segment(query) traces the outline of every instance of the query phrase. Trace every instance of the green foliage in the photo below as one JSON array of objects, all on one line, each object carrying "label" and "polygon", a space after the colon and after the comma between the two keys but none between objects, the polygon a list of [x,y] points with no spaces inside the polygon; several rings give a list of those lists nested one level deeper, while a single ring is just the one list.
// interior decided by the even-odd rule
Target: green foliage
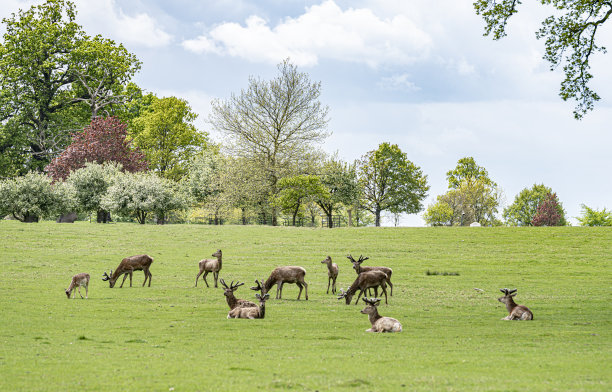
[{"label": "green foliage", "polygon": [[273,199],[273,203],[280,208],[282,212],[291,214],[293,218],[293,226],[296,222],[296,216],[304,216],[304,205],[306,201],[314,199],[317,200],[328,199],[332,198],[330,194],[323,184],[320,177],[311,175],[300,175],[292,177],[286,177],[280,180],[278,184],[280,191]]},{"label": "green foliage", "polygon": [[455,169],[447,172],[447,179],[449,183],[449,188],[457,189],[465,181],[469,187],[473,181],[479,180],[483,185],[493,186],[497,185],[489,178],[487,170],[484,167],[477,165],[473,157],[466,157],[459,160]]},{"label": "green foliage", "polygon": [[[576,119],[581,119],[588,111],[592,110],[596,101],[600,100],[600,96],[587,85],[593,76],[590,72],[590,55],[599,52],[606,53],[605,47],[598,46],[595,41],[597,33],[603,26],[612,14],[612,3],[604,1],[581,0],[577,1],[557,0],[539,0],[541,4],[554,7],[554,14],[548,17],[542,22],[542,26],[536,34],[537,39],[544,39],[546,51],[544,57],[551,65],[551,71],[562,65],[566,77],[561,84],[560,95],[563,100],[572,99],[578,101],[573,113]],[[486,23],[485,35],[493,34],[493,39],[500,39],[506,35],[506,26],[510,17],[517,13],[517,8],[521,2],[516,0],[478,0],[473,3],[477,14],[482,16]]]},{"label": "green foliage", "polygon": [[182,184],[196,201],[201,203],[206,201],[210,197],[222,192],[220,181],[222,171],[225,166],[224,157],[219,153],[217,149],[211,148],[203,151],[193,157],[189,164],[187,176],[183,177]]},{"label": "green foliage", "polygon": [[30,172],[25,175],[0,181],[0,212],[2,215],[9,214],[16,219],[23,222],[38,222],[40,218],[48,217],[55,213],[67,212],[73,204],[72,195],[72,190],[60,183],[53,187],[51,178],[41,173]]},{"label": "green foliage", "polygon": [[560,226],[564,225],[564,221],[562,221],[562,216],[559,212],[560,208],[562,211],[562,209],[558,200],[556,193],[549,193],[539,205],[535,215],[531,223],[534,226]]},{"label": "green foliage", "polygon": [[358,202],[361,194],[357,180],[356,167],[343,162],[336,158],[330,158],[322,165],[320,178],[322,184],[326,189],[325,193],[321,193],[314,199],[318,205],[328,217],[328,227],[333,227],[333,222],[332,217],[334,213],[339,207],[343,205],[349,208]]},{"label": "green foliage", "polygon": [[433,226],[437,226],[452,225],[454,222],[454,212],[452,207],[439,196],[437,202],[434,204],[429,206],[423,215],[423,218],[427,224]]},{"label": "green foliage", "polygon": [[363,190],[363,207],[375,215],[375,225],[380,227],[380,219],[381,211],[387,210],[394,212],[416,213],[422,210],[422,201],[427,195],[429,188],[427,184],[427,176],[423,174],[420,168],[406,158],[406,154],[401,151],[396,144],[382,143],[377,150],[370,151],[363,156],[358,164],[359,183]]},{"label": "green foliage", "polygon": [[78,210],[84,212],[102,212],[101,200],[115,177],[119,174],[122,169],[121,165],[114,162],[108,162],[103,164],[91,163],[86,163],[84,168],[73,171],[67,179],[66,182],[72,185],[74,189],[77,202]]},{"label": "green foliage", "polygon": [[604,208],[600,211],[589,207],[582,203],[582,216],[577,218],[581,226],[612,226],[612,211],[609,211]]},{"label": "green foliage", "polygon": [[[514,226],[531,226],[537,211],[538,207],[548,194],[553,193],[551,188],[547,187],[543,184],[534,184],[531,189],[527,188],[523,189],[515,198],[513,203],[503,211],[503,216],[507,224]],[[561,217],[560,225],[564,226],[567,224],[564,211],[561,203],[558,204],[558,212]]]}]

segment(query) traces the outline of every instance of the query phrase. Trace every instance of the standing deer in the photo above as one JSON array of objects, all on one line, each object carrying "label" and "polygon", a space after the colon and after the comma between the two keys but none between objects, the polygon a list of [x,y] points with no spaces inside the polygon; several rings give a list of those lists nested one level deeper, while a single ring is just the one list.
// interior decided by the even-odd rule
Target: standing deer
[{"label": "standing deer", "polygon": [[[305,290],[305,299],[308,300],[308,296],[307,289],[308,285],[304,280],[306,272],[304,268],[297,266],[286,266],[284,267],[278,267],[273,270],[269,277],[263,285],[263,293],[269,293],[270,289],[276,284],[277,286],[276,299],[282,299],[282,289],[284,283],[295,283],[300,289],[297,299],[299,300],[304,287]],[[261,289],[252,287],[253,290],[259,290]]]},{"label": "standing deer", "polygon": [[[388,278],[386,283],[390,285],[390,294],[392,297],[393,284],[391,283],[392,269],[387,267],[383,267],[363,266],[360,264],[364,261],[369,259],[369,257],[364,257],[361,255],[359,256],[359,260],[355,260],[350,254],[346,257],[353,263],[353,267],[357,274],[364,272],[375,271],[381,271],[385,273]],[[378,288],[376,286],[374,289],[375,293],[375,297],[377,296],[377,292]]]},{"label": "standing deer", "polygon": [[332,294],[336,294],[336,280],[338,275],[339,269],[337,264],[336,263],[332,263],[332,259],[329,255],[325,260],[321,261],[322,264],[326,264],[328,269],[328,283],[327,294],[329,293],[330,285],[331,282],[332,290]]},{"label": "standing deer", "polygon": [[76,293],[78,288],[79,295],[83,298],[83,297],[80,291],[80,287],[85,287],[86,293],[85,298],[88,298],[88,286],[90,278],[90,275],[86,273],[80,273],[73,276],[69,287],[65,291],[66,294],[69,300],[74,289],[74,296],[76,299]]},{"label": "standing deer", "polygon": [[359,294],[355,303],[356,304],[358,303],[359,299],[366,289],[380,286],[385,296],[385,303],[388,304],[387,299],[386,284],[388,277],[383,271],[370,271],[368,272],[361,272],[356,279],[346,292],[342,289],[340,289],[340,294],[337,299],[345,298],[347,306],[349,305],[355,293],[359,290]]},{"label": "standing deer", "polygon": [[212,271],[216,289],[218,287],[217,282],[220,271],[222,267],[222,252],[220,249],[211,255],[217,259],[204,259],[199,262],[199,272],[196,277],[195,287],[197,287],[198,278],[204,273],[203,278],[208,288],[209,286],[207,282],[206,277]]},{"label": "standing deer", "polygon": [[105,281],[109,281],[110,288],[113,288],[118,278],[123,274],[125,274],[120,287],[121,289],[128,275],[130,279],[130,287],[132,287],[132,275],[134,271],[142,270],[144,272],[145,278],[142,286],[144,287],[148,279],[149,283],[148,286],[151,286],[152,275],[149,270],[150,266],[153,261],[153,259],[147,255],[143,254],[124,258],[114,272],[111,269],[110,274],[104,272],[102,280]]},{"label": "standing deer", "polygon": [[238,287],[239,287],[245,284],[237,281],[235,285],[233,280],[229,286],[225,283],[223,279],[219,279],[221,283],[224,288],[224,294],[226,297],[227,302],[231,310],[237,307],[256,307],[257,305],[250,301],[242,299],[237,299],[234,294]]},{"label": "standing deer", "polygon": [[237,307],[229,311],[227,317],[228,319],[233,318],[264,319],[265,315],[265,301],[269,298],[269,294],[260,295],[259,293],[255,295],[259,300],[260,305],[257,307]]},{"label": "standing deer", "polygon": [[516,294],[517,289],[510,290],[506,288],[500,290],[505,296],[498,298],[498,301],[504,303],[509,313],[509,315],[501,319],[503,320],[533,320],[533,313],[525,306],[516,304],[513,299]]},{"label": "standing deer", "polygon": [[365,332],[402,332],[402,327],[401,323],[397,320],[393,318],[380,316],[378,312],[377,307],[380,303],[381,300],[377,298],[371,298],[369,299],[364,297],[363,300],[367,305],[364,309],[360,310],[362,314],[368,314],[372,327]]}]

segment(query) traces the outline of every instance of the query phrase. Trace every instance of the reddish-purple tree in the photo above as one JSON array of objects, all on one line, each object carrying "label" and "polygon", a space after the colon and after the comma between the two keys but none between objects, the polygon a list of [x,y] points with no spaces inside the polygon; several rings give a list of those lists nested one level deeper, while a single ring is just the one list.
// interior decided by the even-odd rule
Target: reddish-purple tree
[{"label": "reddish-purple tree", "polygon": [[562,220],[562,216],[559,212],[559,204],[557,198],[556,193],[549,193],[540,204],[537,209],[536,213],[531,223],[534,226],[559,226]]},{"label": "reddish-purple tree", "polygon": [[86,162],[91,162],[100,164],[111,161],[122,163],[124,171],[133,172],[146,170],[148,166],[144,155],[136,148],[132,148],[127,138],[127,125],[115,117],[96,118],[81,132],[75,132],[72,136],[72,142],[62,154],[53,160],[46,168],[48,174],[55,180],[63,180],[68,177],[71,171],[84,167]]}]

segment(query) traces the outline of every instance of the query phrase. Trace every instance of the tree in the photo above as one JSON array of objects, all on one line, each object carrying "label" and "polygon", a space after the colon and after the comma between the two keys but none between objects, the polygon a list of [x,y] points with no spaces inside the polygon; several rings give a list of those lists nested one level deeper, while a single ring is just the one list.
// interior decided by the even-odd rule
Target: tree
[{"label": "tree", "polygon": [[612,226],[612,211],[609,211],[604,208],[601,211],[590,208],[584,204],[582,204],[582,216],[577,218],[581,225],[582,226]]},{"label": "tree", "polygon": [[359,183],[363,190],[363,198],[364,208],[371,212],[375,215],[375,226],[380,226],[381,211],[390,210],[399,211],[407,213],[416,213],[422,210],[422,201],[427,195],[429,188],[427,184],[427,176],[423,174],[420,168],[406,158],[406,154],[401,151],[396,144],[382,143],[377,150],[370,151],[364,155],[358,163]]},{"label": "tree", "polygon": [[452,207],[446,202],[438,197],[438,201],[434,204],[429,206],[423,216],[423,218],[427,224],[434,226],[442,226],[447,225],[451,226],[453,224],[454,216],[454,211]]},{"label": "tree", "polygon": [[178,181],[187,173],[187,166],[190,158],[206,146],[207,138],[206,134],[197,130],[193,123],[197,117],[185,100],[174,97],[157,98],[153,97],[151,103],[140,116],[135,118],[130,131],[134,145],[140,148],[144,153],[151,169],[163,177]]},{"label": "tree", "polygon": [[[15,166],[1,170],[11,172],[33,169],[41,170],[69,144],[71,131],[80,128],[89,121],[92,111],[83,105],[83,100],[91,102],[91,87],[98,91],[115,91],[117,85],[126,81],[138,70],[140,63],[122,47],[100,37],[89,38],[75,21],[76,11],[74,3],[66,0],[48,0],[41,5],[33,6],[27,11],[20,10],[10,18],[2,19],[6,29],[0,49],[0,133],[10,140],[13,147],[7,151],[20,159],[12,162]],[[3,150],[7,150],[6,145],[0,146]]]},{"label": "tree", "polygon": [[562,226],[563,224],[562,216],[559,212],[560,205],[558,201],[556,193],[548,193],[544,199],[538,206],[536,213],[531,223],[534,226]]},{"label": "tree", "polygon": [[[311,82],[307,74],[298,72],[297,68],[286,59],[278,67],[280,75],[273,80],[267,81],[250,77],[248,88],[237,95],[233,94],[227,101],[214,100],[209,121],[216,130],[225,134],[231,143],[230,150],[236,155],[258,163],[267,174],[267,187],[270,198],[278,193],[277,183],[282,177],[298,174],[289,170],[304,159],[304,155],[310,151],[327,137],[328,107],[322,105],[319,100],[321,84]],[[276,210],[272,208],[273,222],[276,225]]]},{"label": "tree", "polygon": [[489,178],[487,170],[484,167],[477,165],[473,157],[464,157],[466,158],[459,159],[456,168],[447,172],[447,179],[449,183],[449,188],[457,189],[463,181],[467,181],[468,185],[477,180],[479,180],[486,185],[497,185]]},{"label": "tree", "polygon": [[[542,5],[551,5],[555,8],[554,14],[548,17],[542,22],[542,26],[536,34],[537,39],[545,39],[545,52],[544,59],[550,63],[552,71],[562,64],[565,75],[565,79],[561,82],[560,95],[564,101],[570,99],[576,100],[577,104],[574,110],[574,117],[579,120],[589,111],[593,109],[594,103],[600,99],[599,95],[589,87],[588,83],[593,76],[590,72],[590,66],[589,62],[592,54],[599,52],[606,53],[606,48],[598,46],[595,41],[597,33],[612,14],[612,2],[608,1],[579,0],[575,1],[559,0],[539,0]],[[506,35],[506,26],[510,17],[518,12],[517,8],[521,2],[516,0],[478,0],[473,3],[477,14],[482,16],[486,24],[484,35],[493,35],[493,39],[498,40]]]},{"label": "tree", "polygon": [[[521,191],[515,198],[513,203],[504,210],[503,216],[507,224],[514,226],[531,226],[539,206],[549,193],[553,193],[551,188],[547,187],[543,184],[534,184],[531,189],[526,188]],[[565,213],[561,204],[559,202],[558,207],[558,213],[561,217],[560,225],[566,225]]]},{"label": "tree", "polygon": [[101,200],[115,177],[121,172],[122,168],[121,164],[112,161],[101,164],[87,162],[84,167],[71,172],[66,182],[72,185],[77,202],[76,204],[79,211],[90,213],[94,211],[97,212],[97,223],[106,223],[109,219],[109,213],[101,207]]},{"label": "tree", "polygon": [[84,167],[87,162],[102,164],[106,162],[116,162],[121,164],[124,171],[132,172],[146,170],[147,164],[142,153],[136,148],[132,149],[131,144],[126,138],[127,134],[127,125],[114,117],[108,118],[96,118],[81,132],[75,132],[72,137],[72,142],[61,155],[54,159],[46,168],[49,175],[56,179],[64,179],[74,170]]},{"label": "tree", "polygon": [[280,191],[273,200],[274,204],[280,207],[282,212],[288,213],[292,215],[292,225],[295,226],[298,214],[303,213],[304,208],[307,201],[313,199],[319,200],[332,197],[323,185],[321,180],[318,176],[308,175],[299,175],[292,177],[286,177],[280,180],[278,184]]},{"label": "tree", "polygon": [[335,158],[330,158],[322,165],[320,179],[327,192],[319,193],[315,200],[317,204],[326,215],[329,229],[333,227],[333,214],[340,205],[351,206],[355,204],[359,198],[360,194],[356,173],[356,168],[341,161]]}]

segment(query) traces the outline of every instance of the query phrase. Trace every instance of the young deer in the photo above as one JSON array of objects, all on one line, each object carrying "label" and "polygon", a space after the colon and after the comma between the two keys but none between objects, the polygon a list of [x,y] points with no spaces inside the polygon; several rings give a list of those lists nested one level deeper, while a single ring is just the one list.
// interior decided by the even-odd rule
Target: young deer
[{"label": "young deer", "polygon": [[197,287],[198,278],[204,273],[203,278],[208,288],[209,286],[207,282],[206,277],[208,273],[212,272],[215,283],[215,288],[217,288],[217,282],[220,271],[222,267],[222,252],[220,249],[211,255],[217,259],[204,259],[199,262],[199,272],[196,277],[195,287]]},{"label": "young deer", "polygon": [[143,254],[124,258],[114,272],[111,269],[110,274],[104,272],[102,280],[105,281],[109,281],[110,288],[113,288],[118,278],[123,274],[125,274],[120,287],[121,289],[128,275],[130,279],[130,287],[132,287],[132,275],[134,271],[142,270],[144,272],[145,278],[142,286],[144,287],[148,279],[149,283],[148,285],[150,288],[152,275],[149,270],[150,266],[153,261],[153,259],[147,255]]},{"label": "young deer", "polygon": [[245,284],[237,281],[235,285],[233,281],[232,281],[229,287],[222,278],[219,280],[224,288],[224,294],[226,297],[227,302],[231,310],[237,307],[256,307],[257,305],[250,301],[242,299],[237,299],[234,294],[238,287],[239,287]]},{"label": "young deer", "polygon": [[265,301],[269,298],[269,294],[260,295],[259,294],[254,295],[258,298],[260,305],[257,307],[237,307],[229,311],[227,317],[228,319],[233,318],[262,319],[265,317]]},{"label": "young deer", "polygon": [[361,272],[356,279],[346,292],[342,289],[340,289],[340,294],[337,299],[345,298],[347,306],[349,305],[355,293],[359,290],[359,294],[355,303],[356,304],[358,303],[359,299],[366,289],[380,286],[385,296],[385,303],[388,304],[387,299],[386,284],[388,277],[383,271],[370,271],[368,272]]},{"label": "young deer", "polygon": [[76,299],[76,293],[78,288],[79,295],[83,298],[83,297],[80,291],[80,287],[85,287],[86,293],[86,298],[88,298],[88,286],[90,278],[90,275],[86,273],[80,273],[73,276],[69,287],[65,291],[66,294],[69,300],[74,289],[74,296]]},{"label": "young deer", "polygon": [[[347,257],[352,263],[355,270],[358,275],[363,272],[376,271],[382,271],[388,276],[387,283],[390,287],[390,294],[392,297],[393,284],[391,283],[392,269],[387,267],[383,267],[363,266],[360,264],[364,261],[369,259],[369,257],[364,257],[361,255],[359,256],[359,260],[355,260],[350,253]],[[374,288],[375,292],[375,296],[377,296],[377,288]]]},{"label": "young deer", "polygon": [[514,302],[513,298],[516,294],[517,289],[510,290],[506,288],[500,290],[505,296],[498,298],[498,301],[504,303],[509,313],[509,315],[501,319],[503,320],[533,320],[533,314],[527,307],[522,305],[518,305]]},{"label": "young deer", "polygon": [[[308,300],[308,296],[307,289],[308,285],[304,280],[306,272],[304,268],[297,266],[286,266],[284,267],[278,267],[273,270],[269,277],[263,285],[264,292],[269,293],[270,289],[276,284],[277,286],[276,299],[282,299],[282,288],[284,283],[295,283],[300,289],[297,299],[299,300],[303,289],[305,289],[305,299]],[[253,288],[251,289],[258,290]]]},{"label": "young deer", "polygon": [[364,297],[363,300],[367,305],[364,309],[360,310],[362,314],[368,314],[372,327],[365,332],[402,332],[402,327],[401,323],[397,320],[393,318],[380,316],[378,312],[377,307],[380,303],[381,300],[377,298],[371,298],[369,299]]},{"label": "young deer", "polygon": [[336,280],[338,275],[339,269],[337,264],[336,263],[332,263],[332,259],[329,255],[325,260],[321,261],[322,264],[326,264],[328,269],[328,283],[327,294],[329,293],[330,285],[331,282],[332,291],[332,295],[336,293]]}]

